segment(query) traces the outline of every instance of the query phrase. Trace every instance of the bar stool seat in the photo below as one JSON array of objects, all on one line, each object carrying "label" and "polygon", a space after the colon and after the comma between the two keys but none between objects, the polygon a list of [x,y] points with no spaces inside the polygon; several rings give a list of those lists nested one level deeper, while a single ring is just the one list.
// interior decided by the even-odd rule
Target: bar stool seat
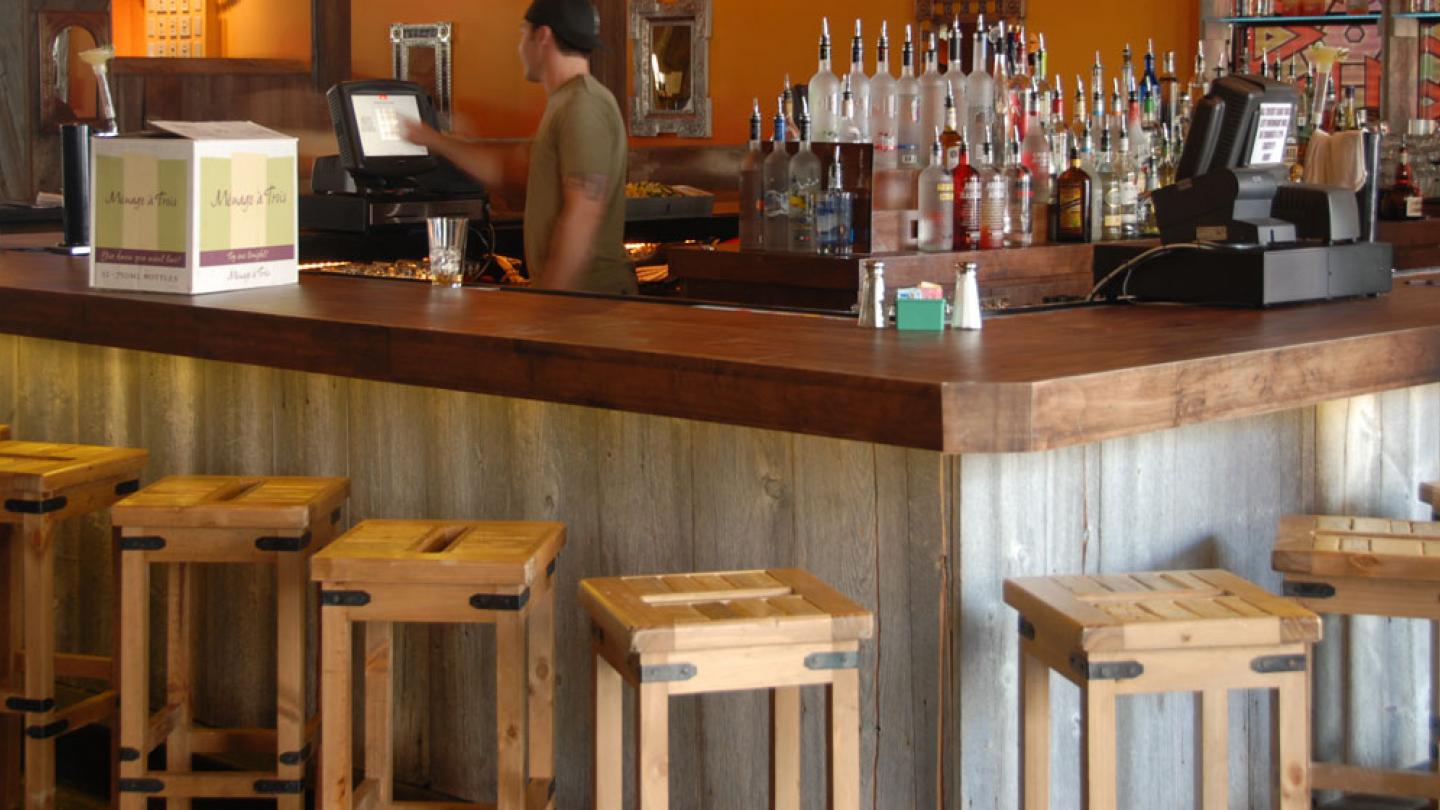
[{"label": "bar stool seat", "polygon": [[1310,807],[1306,776],[1308,740],[1306,667],[1310,645],[1321,637],[1317,615],[1224,570],[1199,570],[1118,575],[1036,577],[1005,580],[1004,599],[1020,613],[1021,773],[1023,808],[1049,808],[1049,671],[1055,671],[1082,689],[1082,769],[1089,810],[1116,808],[1116,698],[1122,695],[1188,691],[1201,693],[1204,807],[1224,807],[1228,790],[1228,689],[1274,688],[1279,691],[1279,760],[1282,810]]},{"label": "bar stool seat", "polygon": [[0,622],[0,692],[0,807],[18,798],[21,730],[23,716],[25,764],[23,784],[27,809],[52,808],[55,795],[55,738],[113,715],[116,694],[109,689],[72,706],[57,708],[55,701],[55,675],[113,682],[110,657],[59,654],[55,650],[55,530],[61,520],[102,510],[135,489],[148,456],[144,450],[6,440],[0,442],[0,539],[9,534],[12,540],[0,559],[9,574],[0,578],[0,604],[8,605],[9,619]]},{"label": "bar stool seat", "polygon": [[[1272,566],[1284,576],[1283,592],[1318,613],[1340,615],[1372,615],[1426,619],[1440,623],[1440,523],[1364,517],[1295,515],[1283,517],[1272,555]],[[1440,799],[1440,774],[1411,770],[1369,768],[1333,762],[1316,762],[1312,764],[1312,788],[1392,796],[1415,796]],[[1421,491],[1422,499],[1436,504],[1437,484],[1426,484]]]},{"label": "bar stool seat", "polygon": [[[164,797],[172,806],[187,807],[191,798],[275,797],[281,810],[298,810],[303,806],[304,779],[315,723],[305,715],[306,674],[305,635],[310,556],[333,539],[350,486],[346,478],[198,476],[170,476],[113,506],[111,519],[119,530],[118,548],[121,558],[119,806],[124,810],[143,810],[149,797]],[[272,730],[196,728],[193,715],[193,639],[198,601],[196,564],[266,564],[276,568],[276,728]],[[150,564],[168,563],[165,706],[152,716],[149,710],[149,624]],[[274,751],[274,765],[259,772],[194,772],[193,754],[258,750]],[[152,771],[146,766],[149,753],[163,743],[166,748],[166,770]]]},{"label": "bar stool seat", "polygon": [[[393,622],[489,623],[496,627],[497,802],[477,806],[505,810],[540,810],[554,807],[553,674],[554,577],[557,556],[565,542],[564,524],[549,522],[498,522],[415,520],[365,520],[314,557],[311,577],[321,585],[322,622],[321,701],[323,715],[317,810],[348,810],[353,807],[385,808],[392,807]],[[365,663],[363,688],[365,705],[364,780],[352,789],[352,718],[351,624],[364,623]],[[471,806],[445,802],[444,810]],[[404,803],[411,810],[428,803]]]},{"label": "bar stool seat", "polygon": [[622,802],[623,766],[622,678],[637,689],[638,793],[643,810],[668,808],[668,700],[672,696],[759,689],[772,689],[772,805],[789,810],[800,808],[801,766],[800,687],[826,685],[829,698],[829,806],[838,810],[859,808],[859,642],[873,633],[873,615],[804,570],[775,570],[588,579],[581,582],[579,598],[593,625],[595,668],[594,806],[599,810],[619,810]]}]

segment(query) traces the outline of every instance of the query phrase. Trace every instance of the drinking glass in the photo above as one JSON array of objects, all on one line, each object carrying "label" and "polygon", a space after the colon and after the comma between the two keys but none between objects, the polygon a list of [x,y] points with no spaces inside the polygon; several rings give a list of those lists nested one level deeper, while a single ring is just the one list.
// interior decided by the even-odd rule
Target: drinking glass
[{"label": "drinking glass", "polygon": [[434,285],[455,288],[462,286],[464,271],[465,248],[468,229],[468,218],[439,216],[427,218],[431,280]]}]

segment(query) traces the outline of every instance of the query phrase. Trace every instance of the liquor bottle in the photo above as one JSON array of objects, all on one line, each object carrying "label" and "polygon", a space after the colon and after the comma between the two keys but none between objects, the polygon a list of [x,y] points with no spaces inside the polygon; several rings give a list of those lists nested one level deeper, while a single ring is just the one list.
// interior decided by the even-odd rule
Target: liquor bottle
[{"label": "liquor bottle", "polygon": [[1065,120],[1062,95],[1057,93],[1054,100],[1055,104],[1048,129],[1047,141],[1049,162],[1052,174],[1057,176],[1064,171],[1067,165],[1066,158],[1069,152],[1072,137],[1069,125]]},{"label": "liquor bottle", "polygon": [[1173,126],[1179,111],[1179,103],[1180,95],[1179,80],[1176,70],[1176,56],[1174,51],[1168,51],[1165,57],[1163,70],[1158,79],[1160,94],[1160,122],[1166,125]]},{"label": "liquor bottle", "polygon": [[943,252],[951,250],[953,241],[954,195],[952,175],[944,169],[942,148],[938,137],[932,142],[929,165],[919,176],[919,250],[926,252]]},{"label": "liquor bottle", "polygon": [[924,72],[919,79],[921,118],[921,133],[933,134],[939,128],[944,126],[945,102],[949,84],[939,71],[938,64],[938,46],[936,36],[932,31],[928,37],[924,65]]},{"label": "liquor bottle", "polygon": [[1103,82],[1103,70],[1100,58],[1100,53],[1097,49],[1095,62],[1092,67],[1091,86],[1090,126],[1093,132],[1097,133],[1106,128],[1106,113]]},{"label": "liquor bottle", "polygon": [[851,84],[851,76],[847,74],[842,81],[841,102],[839,114],[835,126],[836,137],[832,141],[839,143],[865,143],[864,136],[862,129],[863,118],[856,113],[856,103]]},{"label": "liquor bottle", "polygon": [[1122,206],[1123,195],[1121,174],[1112,153],[1110,136],[1108,129],[1102,135],[1098,169],[1102,200],[1101,238],[1107,241],[1120,240],[1123,235]]},{"label": "liquor bottle", "polygon": [[799,127],[795,116],[794,103],[794,90],[788,73],[784,78],[784,88],[782,94],[782,100],[783,114],[786,127],[787,137],[790,142],[798,141],[799,133]]},{"label": "liquor bottle", "polygon": [[1112,144],[1118,143],[1119,137],[1128,127],[1127,107],[1121,95],[1119,78],[1113,78],[1112,83],[1112,91],[1108,113],[1106,117],[1107,128],[1111,134]]},{"label": "liquor bottle", "polygon": [[1042,201],[1047,200],[1050,193],[1049,182],[1051,174],[1051,147],[1049,135],[1039,120],[1038,108],[1039,102],[1038,97],[1032,95],[1029,100],[1029,108],[1026,115],[1027,127],[1018,146],[1020,151],[1020,163],[1030,172],[1032,189],[1035,199]]},{"label": "liquor bottle", "polygon": [[994,110],[995,87],[993,79],[987,72],[986,60],[988,53],[988,40],[982,16],[973,37],[972,70],[967,78],[965,98],[968,115],[967,134],[970,143],[989,143]]},{"label": "liquor bottle", "polygon": [[1074,97],[1075,108],[1070,126],[1071,135],[1077,142],[1083,138],[1085,130],[1088,125],[1085,102],[1085,94],[1083,81],[1078,74],[1076,80],[1076,89]]},{"label": "liquor bottle", "polygon": [[888,24],[883,22],[877,46],[877,58],[876,71],[870,81],[871,104],[869,130],[874,146],[874,164],[876,169],[892,169],[898,167],[898,105],[896,81],[890,71],[888,35]]},{"label": "liquor bottle", "polygon": [[1008,134],[1016,125],[1020,126],[1022,139],[1028,132],[1026,118],[1028,110],[1028,101],[1034,91],[1031,73],[1026,73],[1031,64],[1024,54],[1023,30],[1015,39],[1013,50],[1014,57],[1006,67],[1006,78],[1007,128],[1003,131]]},{"label": "liquor bottle", "polygon": [[981,234],[982,182],[980,171],[971,165],[967,144],[962,139],[958,160],[952,175],[954,195],[953,246],[955,250],[976,250],[980,248]]},{"label": "liquor bottle", "polygon": [[852,252],[854,240],[853,222],[853,194],[845,190],[840,146],[836,145],[825,189],[818,195],[815,212],[817,249],[820,254],[846,256]]},{"label": "liquor bottle", "polygon": [[1024,247],[1032,244],[1032,209],[1034,198],[1033,173],[1017,158],[1021,151],[1020,135],[1017,127],[1012,133],[1010,156],[1005,168],[1005,175],[1008,194],[1007,212],[1005,218],[1005,242],[1008,247]]},{"label": "liquor bottle", "polygon": [[872,90],[869,80],[864,71],[864,48],[861,22],[858,18],[855,22],[855,34],[852,40],[850,70],[846,77],[853,99],[855,111],[851,120],[858,130],[858,139],[853,142],[870,143],[872,138],[870,127],[871,116]]},{"label": "liquor bottle", "polygon": [[1119,151],[1114,161],[1115,172],[1119,179],[1120,201],[1121,238],[1132,239],[1139,236],[1138,200],[1142,182],[1140,175],[1140,164],[1131,152],[1128,135],[1121,135]]},{"label": "liquor bottle", "polygon": [[1138,198],[1137,207],[1138,235],[1142,237],[1151,237],[1158,236],[1160,232],[1156,217],[1153,196],[1155,190],[1159,188],[1159,171],[1158,160],[1153,156],[1146,158],[1144,177],[1144,187]]},{"label": "liquor bottle", "polygon": [[750,121],[750,137],[747,151],[741,163],[739,181],[740,208],[739,225],[740,245],[742,249],[752,250],[764,247],[765,199],[763,177],[764,156],[761,147],[763,121],[757,97],[753,103],[753,112]]},{"label": "liquor bottle", "polygon": [[1206,62],[1204,52],[1204,41],[1201,40],[1197,48],[1193,73],[1187,88],[1187,92],[1193,109],[1208,93],[1208,80],[1206,70]]},{"label": "liquor bottle", "polygon": [[777,110],[773,126],[772,152],[763,163],[763,176],[765,225],[763,240],[764,247],[770,250],[784,251],[789,248],[788,204],[790,183],[789,174],[790,160],[787,149],[787,126],[783,97],[777,101]]},{"label": "liquor bottle", "polygon": [[1120,86],[1124,91],[1136,86],[1136,76],[1133,61],[1133,53],[1130,44],[1127,42],[1122,51],[1122,66],[1120,80]]},{"label": "liquor bottle", "polygon": [[1407,141],[1402,136],[1395,183],[1381,198],[1380,217],[1390,220],[1423,219],[1423,197],[1419,188],[1414,181]]},{"label": "liquor bottle", "polygon": [[1157,187],[1164,187],[1175,184],[1178,168],[1177,164],[1179,151],[1177,147],[1178,139],[1174,137],[1174,129],[1167,127],[1162,127],[1162,134],[1161,141],[1162,147],[1157,166]]},{"label": "liquor bottle", "polygon": [[1144,57],[1144,70],[1141,80],[1141,96],[1142,102],[1146,99],[1156,96],[1160,91],[1160,81],[1156,71],[1156,59],[1153,47],[1153,39],[1148,39],[1147,44],[1147,51]]},{"label": "liquor bottle", "polygon": [[1351,131],[1359,129],[1358,109],[1356,97],[1356,86],[1351,85],[1344,87],[1344,101],[1339,119],[1335,130],[1342,130]]},{"label": "liquor bottle", "polygon": [[1040,107],[1042,123],[1050,124],[1049,116],[1053,113],[1057,96],[1063,104],[1063,93],[1059,87],[1058,78],[1056,85],[1052,86],[1049,80],[1048,67],[1048,54],[1044,34],[1040,33],[1038,37],[1037,48],[1034,54],[1034,68],[1031,72],[1034,79],[1033,91],[1037,93],[1041,99]]},{"label": "liquor bottle", "polygon": [[981,226],[980,245],[981,249],[996,249],[1003,248],[1005,244],[1006,221],[1010,196],[1006,173],[996,165],[994,148],[992,142],[986,141],[984,145],[984,165],[980,168],[981,191]]},{"label": "liquor bottle", "polygon": [[900,78],[897,84],[899,163],[902,168],[918,168],[920,160],[920,146],[923,136],[921,128],[919,83],[914,74],[914,50],[911,25],[907,25],[902,54],[902,64]]},{"label": "liquor bottle", "polygon": [[1138,156],[1145,156],[1151,153],[1151,141],[1149,133],[1145,126],[1145,117],[1141,109],[1140,104],[1136,97],[1136,93],[1132,91],[1129,96],[1125,131],[1134,154]]},{"label": "liquor bottle", "polygon": [[789,171],[789,244],[791,252],[804,253],[816,252],[815,235],[815,201],[821,189],[821,162],[812,149],[811,132],[812,125],[807,102],[802,105],[800,121],[800,139],[798,151],[790,160]]},{"label": "liquor bottle", "polygon": [[1055,239],[1061,242],[1083,243],[1091,241],[1091,215],[1092,179],[1082,167],[1082,161],[1079,150],[1072,148],[1070,152],[1069,169],[1060,176],[1057,182],[1057,223]]},{"label": "liquor bottle", "polygon": [[822,18],[822,32],[819,48],[819,60],[817,72],[809,80],[807,97],[811,120],[812,133],[821,141],[833,141],[835,136],[834,123],[839,108],[840,85],[838,77],[831,70],[831,41],[827,18]]},{"label": "liquor bottle", "polygon": [[968,118],[966,94],[967,78],[963,68],[963,33],[959,18],[956,17],[950,29],[948,65],[944,75],[954,99],[957,116],[957,128],[963,131]]},{"label": "liquor bottle", "polygon": [[953,94],[947,92],[945,103],[944,127],[939,136],[946,170],[953,172],[958,162],[963,139],[958,130],[957,110],[954,101]]},{"label": "liquor bottle", "polygon": [[1100,172],[1100,167],[1109,160],[1109,142],[1102,129],[1101,145],[1105,148],[1103,153],[1093,140],[1093,132],[1087,131],[1082,152],[1083,168],[1091,179],[1092,192],[1090,200],[1091,204],[1090,216],[1091,220],[1090,233],[1093,241],[1099,241],[1103,235],[1104,203],[1105,191]]}]

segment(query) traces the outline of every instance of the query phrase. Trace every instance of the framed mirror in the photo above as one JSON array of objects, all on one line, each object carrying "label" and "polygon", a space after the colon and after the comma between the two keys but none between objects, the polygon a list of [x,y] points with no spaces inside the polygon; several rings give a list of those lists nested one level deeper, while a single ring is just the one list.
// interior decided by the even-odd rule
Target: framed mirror
[{"label": "framed mirror", "polygon": [[650,136],[672,133],[685,137],[710,137],[712,133],[712,115],[709,91],[709,43],[711,28],[711,0],[632,0],[630,4],[630,33],[633,55],[633,90],[630,115],[631,136]]},{"label": "framed mirror", "polygon": [[452,108],[452,26],[448,21],[426,24],[392,24],[390,31],[392,50],[392,78],[413,82],[429,90],[440,131],[447,132],[451,131]]},{"label": "framed mirror", "polygon": [[110,43],[110,20],[107,12],[39,11],[38,26],[40,93],[40,131],[52,133],[63,123],[85,123],[94,126],[99,124],[98,81],[91,67],[80,59],[81,52]]}]

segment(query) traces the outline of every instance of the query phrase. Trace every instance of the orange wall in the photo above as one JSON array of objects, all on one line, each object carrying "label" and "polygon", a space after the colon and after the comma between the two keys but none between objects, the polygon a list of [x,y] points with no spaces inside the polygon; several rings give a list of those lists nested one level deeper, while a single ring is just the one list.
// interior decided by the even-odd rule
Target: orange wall
[{"label": "orange wall", "polygon": [[[913,18],[914,0],[827,0],[823,3],[791,0],[718,0],[714,1],[711,66],[715,138],[705,141],[684,138],[683,143],[741,143],[746,139],[752,98],[759,97],[768,122],[785,73],[795,82],[804,82],[815,70],[820,15],[830,15],[837,64],[848,64],[849,41],[856,16],[864,22],[868,64],[873,67],[874,43],[882,18],[891,22],[892,62],[897,73],[904,20]],[[484,137],[525,137],[534,132],[545,102],[539,86],[524,83],[515,51],[519,22],[529,0],[352,0],[352,64],[355,77],[388,77],[390,69],[388,29],[391,22],[453,21],[457,133]],[[1102,48],[1108,71],[1118,70],[1121,49],[1127,41],[1142,55],[1146,37],[1154,37],[1157,53],[1176,50],[1181,77],[1188,77],[1198,30],[1197,0],[1162,2],[1155,0],[1089,0],[1078,14],[1076,0],[1029,0],[1029,31],[1045,31],[1051,54],[1051,71],[1067,76],[1067,89],[1073,90],[1074,73],[1087,76],[1095,48]],[[638,139],[637,143],[682,143],[672,138]]]}]

